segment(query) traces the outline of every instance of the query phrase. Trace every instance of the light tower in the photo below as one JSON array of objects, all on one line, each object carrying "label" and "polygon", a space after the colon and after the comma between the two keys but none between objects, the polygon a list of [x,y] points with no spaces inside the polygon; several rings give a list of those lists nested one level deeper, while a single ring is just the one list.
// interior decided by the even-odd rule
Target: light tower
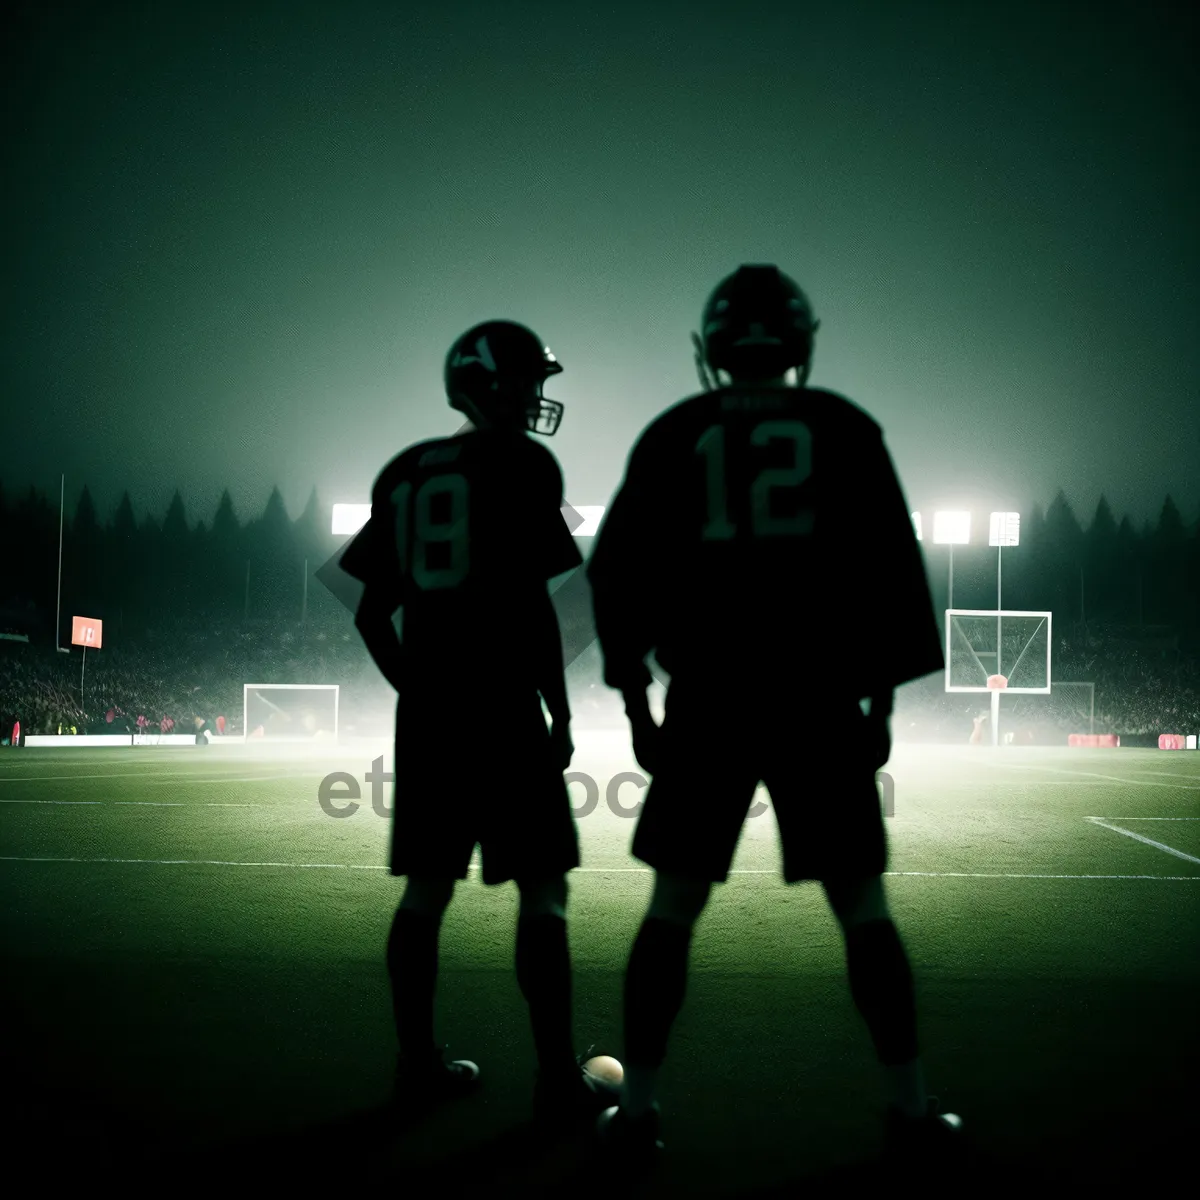
[{"label": "light tower", "polygon": [[949,546],[949,583],[948,608],[953,609],[953,547],[957,544],[969,544],[970,534],[971,514],[968,510],[935,511],[933,539],[936,544],[945,544]]}]

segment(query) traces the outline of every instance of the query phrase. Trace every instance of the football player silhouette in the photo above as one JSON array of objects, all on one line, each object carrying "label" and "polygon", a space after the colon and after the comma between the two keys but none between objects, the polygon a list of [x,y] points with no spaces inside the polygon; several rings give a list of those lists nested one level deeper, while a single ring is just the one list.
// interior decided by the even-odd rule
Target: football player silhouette
[{"label": "football player silhouette", "polygon": [[[567,873],[579,863],[577,832],[563,775],[573,753],[560,631],[546,581],[582,563],[563,515],[563,480],[555,455],[529,433],[554,434],[564,406],[543,396],[543,384],[563,368],[530,328],[499,319],[471,328],[449,348],[444,375],[449,404],[470,422],[459,434],[414,444],[387,464],[374,485],[370,519],[340,560],[346,571],[366,584],[355,621],[376,664],[398,693],[390,870],[407,881],[390,932],[387,954],[399,1048],[395,1092],[398,1103],[416,1107],[469,1090],[478,1082],[479,1068],[467,1059],[447,1061],[433,1035],[439,928],[457,881],[466,877],[475,846],[480,845],[485,885],[515,880],[521,897],[516,939],[516,977],[529,1006],[538,1060],[535,1107],[542,1116],[591,1116],[614,1096],[583,1071],[573,1049],[570,965],[566,925]],[[399,639],[392,619],[401,610]]]},{"label": "football player silhouette", "polygon": [[[883,892],[888,850],[875,777],[890,755],[889,719],[895,687],[942,668],[943,660],[930,594],[909,511],[878,424],[862,409],[834,392],[807,386],[818,323],[801,288],[772,265],[746,265],[721,283],[708,300],[696,344],[703,391],[674,405],[648,425],[629,456],[624,478],[599,531],[588,569],[607,683],[623,693],[636,759],[653,776],[636,827],[632,853],[655,870],[654,894],[629,958],[625,994],[625,1085],[621,1104],[602,1115],[599,1128],[605,1143],[651,1157],[660,1148],[656,1088],[671,1026],[683,1003],[692,930],[716,883],[726,879],[748,808],[761,781],[770,792],[779,825],[785,881],[820,880],[844,934],[850,987],[892,1089],[888,1126],[897,1145],[913,1146],[953,1136],[959,1122],[930,1103],[921,1074],[912,973]],[[654,723],[646,698],[650,653],[669,678],[663,725]]]}]

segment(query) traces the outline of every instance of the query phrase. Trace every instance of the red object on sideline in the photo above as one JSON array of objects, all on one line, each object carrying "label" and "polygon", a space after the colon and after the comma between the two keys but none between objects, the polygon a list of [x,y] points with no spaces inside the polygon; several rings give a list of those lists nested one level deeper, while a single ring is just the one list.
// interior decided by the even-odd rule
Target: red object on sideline
[{"label": "red object on sideline", "polygon": [[1158,745],[1159,749],[1168,750],[1184,750],[1186,744],[1185,735],[1179,734],[1163,734],[1159,736]]},{"label": "red object on sideline", "polygon": [[218,715],[216,722],[216,726],[219,734],[223,735],[225,731],[226,721],[224,715]]},{"label": "red object on sideline", "polygon": [[80,645],[86,648],[100,649],[102,645],[102,633],[103,621],[99,619],[80,616],[72,616],[72,644]]},{"label": "red object on sideline", "polygon": [[1119,735],[1111,734],[1090,735],[1078,734],[1070,734],[1068,738],[1068,746],[1073,747],[1104,748],[1117,748],[1120,744]]}]

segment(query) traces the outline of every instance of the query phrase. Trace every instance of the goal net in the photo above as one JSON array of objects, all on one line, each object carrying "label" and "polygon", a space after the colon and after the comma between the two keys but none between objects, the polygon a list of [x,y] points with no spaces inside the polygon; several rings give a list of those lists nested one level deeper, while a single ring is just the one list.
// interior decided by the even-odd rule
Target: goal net
[{"label": "goal net", "polygon": [[338,735],[339,685],[265,684],[245,684],[244,689],[243,726],[246,742],[334,742]]}]

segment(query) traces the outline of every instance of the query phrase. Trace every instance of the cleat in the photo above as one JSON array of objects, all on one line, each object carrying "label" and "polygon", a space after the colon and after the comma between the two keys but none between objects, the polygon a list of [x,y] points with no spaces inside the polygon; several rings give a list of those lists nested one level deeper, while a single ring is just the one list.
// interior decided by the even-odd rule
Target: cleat
[{"label": "cleat", "polygon": [[608,1109],[617,1105],[620,1099],[620,1084],[589,1073],[579,1061],[575,1070],[559,1078],[538,1075],[534,1093],[534,1117],[539,1123],[563,1126],[581,1122],[589,1122]]},{"label": "cleat", "polygon": [[658,1105],[654,1104],[642,1117],[630,1119],[618,1105],[604,1111],[597,1120],[596,1129],[597,1141],[604,1154],[618,1160],[629,1170],[644,1171],[653,1167],[664,1148],[660,1136],[660,1113]]},{"label": "cleat", "polygon": [[476,1064],[468,1060],[445,1061],[440,1052],[427,1060],[418,1062],[405,1060],[402,1056],[397,1058],[393,1089],[393,1103],[404,1111],[418,1114],[439,1104],[471,1093],[479,1087],[480,1071]]},{"label": "cleat", "polygon": [[886,1146],[885,1153],[888,1157],[904,1159],[933,1158],[960,1153],[962,1149],[962,1118],[955,1114],[939,1112],[937,1099],[931,1096],[926,1115],[920,1118],[907,1117],[894,1107],[888,1109],[886,1120]]}]

